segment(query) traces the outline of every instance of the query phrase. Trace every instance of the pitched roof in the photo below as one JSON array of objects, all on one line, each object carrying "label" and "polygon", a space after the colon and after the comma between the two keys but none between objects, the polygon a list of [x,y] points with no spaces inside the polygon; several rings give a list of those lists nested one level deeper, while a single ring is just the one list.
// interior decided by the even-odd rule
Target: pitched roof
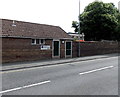
[{"label": "pitched roof", "polygon": [[30,38],[41,38],[56,39],[71,39],[71,38],[63,29],[58,26],[47,25],[43,24],[30,23],[28,22],[16,21],[4,19],[2,19],[2,37],[15,37]]}]

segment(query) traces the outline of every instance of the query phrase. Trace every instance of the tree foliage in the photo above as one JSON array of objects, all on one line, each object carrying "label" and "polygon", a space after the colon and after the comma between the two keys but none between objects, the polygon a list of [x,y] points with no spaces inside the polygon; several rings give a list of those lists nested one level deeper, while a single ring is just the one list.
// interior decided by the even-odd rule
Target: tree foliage
[{"label": "tree foliage", "polygon": [[[119,40],[120,37],[117,37],[120,35],[120,31],[119,26],[120,28],[120,22],[118,21],[120,17],[120,14],[118,10],[114,5],[113,3],[105,3],[97,1],[96,1],[92,3],[91,3],[85,8],[83,13],[79,15],[80,21],[80,27],[81,31],[80,32],[85,34],[85,40],[92,40],[96,41],[105,40]],[[73,21],[71,26],[75,28],[75,32],[78,32],[79,27],[79,23],[77,21]]]}]

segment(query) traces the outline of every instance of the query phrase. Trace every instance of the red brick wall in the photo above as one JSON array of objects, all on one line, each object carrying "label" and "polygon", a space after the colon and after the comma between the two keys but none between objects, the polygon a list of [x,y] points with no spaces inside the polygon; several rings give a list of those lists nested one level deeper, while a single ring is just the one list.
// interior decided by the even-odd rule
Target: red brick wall
[{"label": "red brick wall", "polygon": [[[31,45],[31,39],[23,39],[17,38],[19,39],[13,38],[2,38],[2,61],[4,62],[8,62],[25,61],[40,60],[51,59],[52,57],[52,39],[46,40],[45,45],[50,45],[51,49],[49,50],[40,50],[40,45]],[[88,56],[102,54],[117,53],[118,51],[118,43],[116,42],[81,42],[80,44],[81,50],[81,56]],[[78,45],[79,43],[77,42],[73,42],[72,49],[73,49],[72,53],[72,57],[78,57]],[[65,58],[65,43],[62,43],[62,39],[60,42],[61,43],[60,50],[60,58]]]},{"label": "red brick wall", "polygon": [[72,56],[73,58],[78,56],[78,43],[77,42],[73,42],[72,45]]},{"label": "red brick wall", "polygon": [[52,40],[46,40],[45,45],[50,45],[51,49],[49,50],[40,50],[40,45],[31,45],[31,39],[24,39],[8,38],[2,38],[2,61],[5,62],[9,62],[22,61],[26,61],[31,60],[29,61],[35,60],[50,59],[52,58]]},{"label": "red brick wall", "polygon": [[[82,56],[88,56],[95,55],[104,54],[117,53],[118,51],[118,42],[82,42],[80,43],[80,47],[81,51],[80,49],[81,55]],[[78,55],[78,47],[79,43],[77,42],[73,42],[73,57],[77,57]]]}]

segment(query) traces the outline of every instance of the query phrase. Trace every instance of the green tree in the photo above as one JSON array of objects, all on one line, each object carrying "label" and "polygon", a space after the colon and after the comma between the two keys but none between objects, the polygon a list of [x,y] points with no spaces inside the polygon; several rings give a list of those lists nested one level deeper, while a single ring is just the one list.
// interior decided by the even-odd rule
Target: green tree
[{"label": "green tree", "polygon": [[73,21],[72,23],[72,27],[76,29],[73,31],[78,32],[79,24],[77,21]]},{"label": "green tree", "polygon": [[[79,15],[81,28],[81,33],[84,33],[85,35],[85,40],[92,40],[96,41],[105,40],[114,40],[119,39],[115,37],[118,35],[118,19],[119,13],[117,9],[114,5],[113,3],[105,3],[97,1],[96,1],[92,3],[91,3],[85,8],[83,13]],[[78,33],[79,25],[76,21],[73,21],[71,26],[75,28],[75,32],[77,31]]]}]

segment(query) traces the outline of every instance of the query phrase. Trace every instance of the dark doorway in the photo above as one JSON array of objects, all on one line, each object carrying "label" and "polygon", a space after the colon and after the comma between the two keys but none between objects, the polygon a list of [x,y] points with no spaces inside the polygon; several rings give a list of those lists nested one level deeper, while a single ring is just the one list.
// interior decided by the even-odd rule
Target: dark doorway
[{"label": "dark doorway", "polygon": [[59,49],[59,41],[54,41],[54,54],[52,55],[57,56],[59,56],[59,52],[60,54]]},{"label": "dark doorway", "polygon": [[72,49],[71,42],[66,42],[66,56],[71,56],[72,54],[71,55],[72,51],[71,53]]}]

